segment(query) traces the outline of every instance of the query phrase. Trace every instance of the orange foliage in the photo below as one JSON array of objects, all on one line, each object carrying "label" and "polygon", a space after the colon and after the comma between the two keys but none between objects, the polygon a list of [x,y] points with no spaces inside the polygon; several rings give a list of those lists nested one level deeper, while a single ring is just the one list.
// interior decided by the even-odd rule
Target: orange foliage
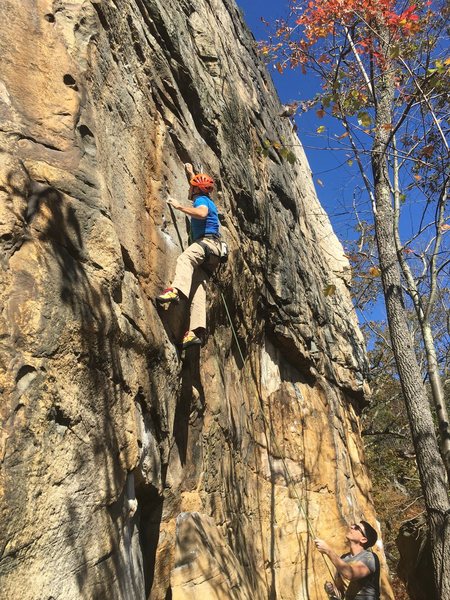
[{"label": "orange foliage", "polygon": [[[401,12],[396,9],[396,3],[392,0],[343,0],[321,0],[319,4],[318,0],[310,0],[305,7],[301,16],[296,19],[296,24],[304,27],[306,37],[312,43],[333,33],[336,25],[351,27],[361,22],[370,27],[377,23],[385,25],[393,35],[410,35],[419,31],[421,27],[416,5],[411,6]],[[300,2],[294,0],[293,5],[296,11],[301,8]]]}]

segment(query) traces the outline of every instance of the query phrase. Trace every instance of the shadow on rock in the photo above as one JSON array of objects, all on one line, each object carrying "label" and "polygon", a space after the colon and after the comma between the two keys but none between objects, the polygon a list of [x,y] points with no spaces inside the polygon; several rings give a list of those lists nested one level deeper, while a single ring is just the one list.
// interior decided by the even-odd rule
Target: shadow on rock
[{"label": "shadow on rock", "polygon": [[[131,467],[135,451],[128,435],[133,409],[133,398],[124,368],[128,369],[134,355],[146,356],[145,340],[125,336],[119,324],[118,309],[112,301],[113,285],[120,285],[120,268],[116,284],[101,275],[102,267],[95,264],[85,251],[84,238],[89,232],[85,223],[81,227],[74,201],[53,187],[34,181],[24,169],[9,173],[1,191],[7,194],[6,203],[16,218],[15,239],[10,255],[20,250],[25,243],[34,244],[35,250],[30,254],[40,267],[39,275],[34,273],[32,264],[28,278],[33,278],[37,305],[50,316],[46,327],[40,319],[39,330],[34,331],[34,357],[41,362],[46,378],[40,389],[29,389],[30,404],[27,427],[40,433],[38,466],[47,465],[48,491],[37,499],[33,509],[50,514],[44,536],[49,536],[48,545],[53,546],[52,537],[54,530],[65,542],[66,552],[52,558],[55,574],[71,568],[81,596],[104,600],[115,589],[115,598],[141,598],[144,588],[142,557],[139,547],[139,518],[127,488],[127,469]],[[63,585],[59,576],[54,578],[54,593]],[[18,268],[25,269],[28,254],[24,253]],[[20,278],[15,292],[20,309]],[[44,453],[48,445],[51,450],[51,459]],[[27,343],[28,329],[21,334]],[[148,556],[146,566],[153,564]],[[57,511],[49,508],[54,506],[60,507]]]}]

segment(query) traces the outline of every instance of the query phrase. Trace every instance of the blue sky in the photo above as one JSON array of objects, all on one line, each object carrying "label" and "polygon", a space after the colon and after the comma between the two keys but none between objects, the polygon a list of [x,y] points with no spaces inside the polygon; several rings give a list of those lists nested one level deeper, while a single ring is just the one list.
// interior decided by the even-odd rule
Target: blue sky
[{"label": "blue sky", "polygon": [[[335,119],[329,118],[319,120],[314,110],[305,113],[299,112],[297,118],[298,134],[306,153],[312,170],[317,193],[321,202],[331,219],[334,229],[342,241],[354,238],[353,223],[349,217],[355,189],[361,183],[357,171],[356,165],[348,166],[346,161],[352,156],[343,150],[331,151],[322,148],[331,142],[333,146],[334,136],[343,132]],[[306,100],[312,98],[320,88],[318,78],[312,73],[304,75],[298,70],[287,69],[281,76],[272,64],[268,66],[282,103],[287,103],[294,100]],[[262,22],[261,17],[272,23],[276,19],[287,15],[288,0],[237,0],[237,4],[243,11],[245,19],[257,40],[267,39],[269,30]],[[326,125],[328,134],[317,134],[316,130],[321,124]]]},{"label": "blue sky", "polygon": [[[360,200],[367,201],[366,193],[362,191],[363,185],[355,164],[348,166],[347,161],[352,158],[351,153],[344,150],[330,151],[325,146],[338,147],[336,139],[344,130],[335,119],[328,117],[319,120],[314,109],[307,112],[298,111],[296,119],[298,128],[297,132],[306,153],[312,172],[317,193],[321,203],[329,216],[336,233],[345,247],[345,242],[356,237],[352,205],[355,197],[358,201],[360,217],[364,219],[371,208]],[[302,74],[300,70],[286,69],[281,75],[273,65],[267,65],[282,102],[286,103],[296,100],[310,100],[320,88],[319,79],[312,73]],[[258,41],[266,39],[270,31],[260,18],[272,23],[278,18],[288,16],[288,0],[237,0],[237,4],[243,11],[246,22]],[[366,318],[384,319],[384,305],[380,299],[371,311],[366,310]],[[321,125],[325,125],[327,130],[326,134],[317,134],[317,128]]]},{"label": "blue sky", "polygon": [[[335,119],[326,116],[321,120],[316,113],[316,109],[305,112],[298,111],[296,119],[299,138],[304,148],[312,170],[316,190],[322,205],[328,213],[334,229],[345,248],[346,241],[355,239],[355,212],[352,204],[357,203],[359,217],[372,223],[371,210],[356,163],[351,164],[352,154],[344,148],[340,150],[330,150],[326,147],[345,146],[348,142],[344,138],[341,143],[338,138],[344,131],[343,126]],[[419,222],[429,223],[435,219],[435,203],[430,201],[418,190],[410,190],[409,182],[413,181],[411,171],[406,168],[406,178],[400,182],[403,190],[408,193],[408,199],[403,206],[400,221],[400,233],[404,241],[417,231]],[[260,18],[272,24],[275,20],[288,16],[289,0],[237,0],[238,6],[242,9],[246,22],[257,40],[267,40],[270,31]],[[268,66],[282,103],[287,103],[296,100],[310,100],[320,89],[320,83],[316,75],[309,70],[305,76],[300,70],[292,70],[288,68],[281,75],[273,65]],[[379,298],[370,311],[367,306],[364,315],[358,314],[362,322],[366,319],[385,320],[384,302]],[[421,252],[433,234],[434,229],[430,228],[420,240],[414,240],[412,247],[416,252]],[[450,235],[449,231],[441,248],[441,262],[450,256],[449,242]],[[370,153],[364,157],[366,171],[371,178]],[[322,125],[326,126],[326,132],[321,134],[317,133],[317,128]],[[447,271],[442,271],[442,277],[447,276]],[[448,56],[448,50],[445,49],[443,56]],[[448,37],[443,36],[444,42],[448,42]],[[448,284],[448,279],[442,282]],[[437,51],[443,50],[438,46]]]}]

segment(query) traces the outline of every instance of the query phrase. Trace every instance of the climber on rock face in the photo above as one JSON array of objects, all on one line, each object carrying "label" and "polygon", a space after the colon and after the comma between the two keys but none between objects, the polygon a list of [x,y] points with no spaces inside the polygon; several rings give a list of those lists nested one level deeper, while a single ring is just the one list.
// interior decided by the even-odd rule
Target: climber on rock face
[{"label": "climber on rock face", "polygon": [[188,163],[184,166],[190,183],[189,199],[193,206],[184,206],[171,199],[167,201],[173,208],[181,211],[191,217],[191,243],[188,247],[177,259],[175,276],[171,286],[163,291],[156,299],[158,303],[162,304],[179,301],[180,294],[191,301],[190,314],[190,327],[182,342],[183,348],[196,344],[202,343],[206,330],[206,284],[212,272],[219,264],[221,249],[218,212],[216,206],[209,196],[213,189],[214,183],[213,179],[205,174],[194,174],[192,165]]},{"label": "climber on rock face", "polygon": [[[340,556],[325,542],[320,539],[315,539],[314,542],[318,550],[323,554],[327,555],[337,570],[334,583],[326,582],[325,589],[331,599],[360,600],[380,600],[380,565],[377,555],[368,550],[377,542],[377,532],[370,524],[364,521],[350,525],[346,535],[346,539],[350,546],[350,552]],[[343,578],[349,581],[347,589],[345,589]]]}]

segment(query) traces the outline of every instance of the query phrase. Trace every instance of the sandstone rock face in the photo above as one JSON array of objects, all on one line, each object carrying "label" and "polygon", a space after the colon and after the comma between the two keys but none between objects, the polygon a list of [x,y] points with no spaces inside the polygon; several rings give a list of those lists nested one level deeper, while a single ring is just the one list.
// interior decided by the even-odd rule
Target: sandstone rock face
[{"label": "sandstone rock face", "polygon": [[[317,534],[343,550],[345,523],[362,517],[375,521],[359,430],[358,413],[365,401],[365,354],[348,293],[349,265],[315,194],[305,155],[288,122],[279,119],[280,103],[233,0],[28,0],[3,0],[0,6],[0,244],[1,248],[0,385],[2,390],[0,444],[0,597],[10,600],[141,599],[320,599],[329,572],[311,540]],[[165,202],[169,195],[184,201],[188,189],[182,166],[188,160],[218,181],[216,200],[223,215],[223,232],[231,250],[230,261],[209,293],[209,334],[206,346],[180,355],[177,343],[184,329],[187,307],[180,305],[159,314],[151,300],[172,277],[176,258],[187,241],[185,218],[173,215]],[[274,147],[266,157],[260,150],[267,139],[287,145],[297,158],[291,166]],[[227,305],[240,347],[233,336],[222,299]],[[324,295],[326,286],[335,286],[334,294]],[[386,584],[383,598],[392,597]]]}]

